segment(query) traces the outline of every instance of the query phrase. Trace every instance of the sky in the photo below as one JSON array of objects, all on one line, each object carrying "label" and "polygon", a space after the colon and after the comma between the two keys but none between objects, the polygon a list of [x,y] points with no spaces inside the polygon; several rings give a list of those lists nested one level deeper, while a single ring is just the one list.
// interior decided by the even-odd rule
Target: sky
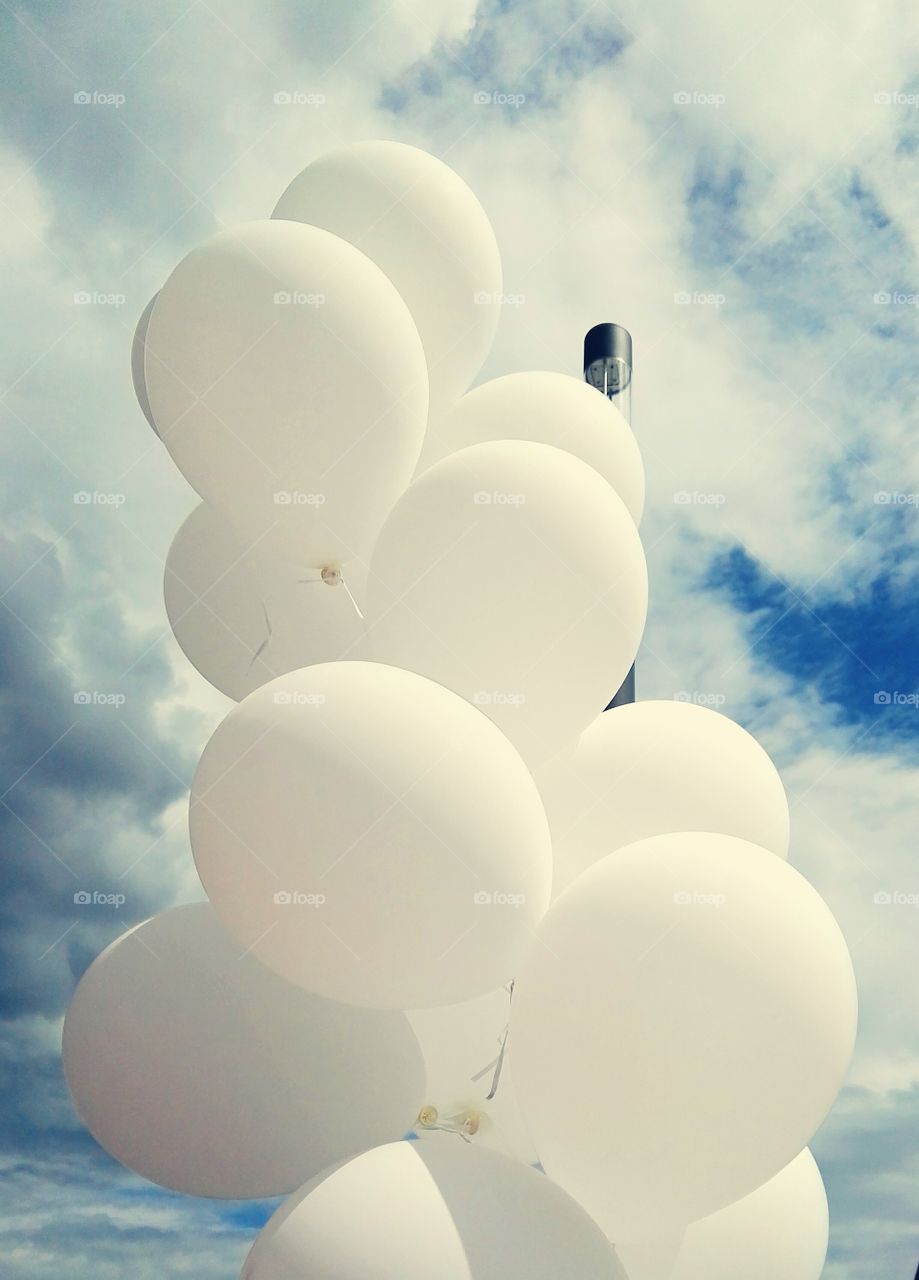
[{"label": "sky", "polygon": [[[917,348],[919,318],[919,13],[900,0],[623,0],[615,5],[564,0],[352,0],[347,5],[285,0],[72,6],[52,0],[0,3],[0,200],[3,282],[0,616],[2,892],[0,896],[0,1174],[9,1186],[0,1211],[0,1251],[9,1280],[234,1276],[267,1208],[187,1199],[160,1191],[116,1166],[80,1127],[67,1097],[59,1064],[60,1022],[76,981],[95,955],[131,923],[199,895],[184,829],[187,786],[204,743],[230,705],[188,666],[170,635],[162,603],[163,559],[179,522],[197,502],[134,403],[129,350],[135,319],[182,254],[217,229],[268,215],[292,176],[327,148],[364,138],[395,138],[438,154],[472,186],[492,219],[503,254],[508,305],[480,379],[539,367],[578,374],[582,334],[599,320],[625,323],[636,343],[633,417],[648,475],[644,524],[652,606],[638,668],[639,697],[683,697],[714,704],[758,735],[781,769],[792,808],[792,862],[819,888],[845,930],[859,981],[862,1025],[846,1091],[812,1145],[828,1187],[832,1231],[826,1280],[911,1279],[919,1256],[919,1036],[916,820],[919,788]],[[121,900],[77,905],[79,890]]]}]

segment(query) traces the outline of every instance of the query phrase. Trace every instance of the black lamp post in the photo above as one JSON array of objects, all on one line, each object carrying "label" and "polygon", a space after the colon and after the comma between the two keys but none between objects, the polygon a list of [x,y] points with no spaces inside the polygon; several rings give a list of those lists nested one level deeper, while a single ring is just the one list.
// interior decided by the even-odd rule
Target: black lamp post
[{"label": "black lamp post", "polygon": [[[584,338],[583,372],[585,381],[606,395],[621,411],[627,422],[631,423],[632,339],[630,334],[623,326],[613,323],[602,323],[590,329]],[[635,702],[635,666],[634,664],[605,710]]]}]

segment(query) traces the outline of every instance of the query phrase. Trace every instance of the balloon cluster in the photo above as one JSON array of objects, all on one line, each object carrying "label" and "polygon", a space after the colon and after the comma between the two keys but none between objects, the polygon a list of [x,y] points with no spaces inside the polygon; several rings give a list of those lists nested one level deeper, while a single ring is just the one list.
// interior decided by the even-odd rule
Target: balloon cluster
[{"label": "balloon cluster", "polygon": [[637,527],[645,492],[641,460],[628,423],[608,399],[577,379],[546,372],[511,374],[467,391],[493,340],[501,294],[500,256],[487,218],[468,187],[436,158],[398,143],[367,142],[320,157],[290,184],[270,219],[222,232],[183,258],[142,316],[132,351],[135,386],[146,417],[203,501],[177,533],[165,569],[166,610],[180,647],[208,681],[237,701],[206,745],[190,790],[190,844],[208,902],[174,908],[129,930],[93,963],[79,984],[64,1026],[64,1067],[80,1115],[105,1149],[156,1184],[203,1197],[256,1198],[292,1194],[259,1236],[242,1271],[246,1279],[550,1280],[649,1280],[816,1279],[826,1254],[827,1212],[821,1180],[806,1147],[839,1091],[853,1046],[856,1006],[851,964],[837,924],[813,888],[787,864],[788,810],[779,775],[757,742],[721,714],[687,703],[643,702],[599,714],[634,661],[647,609],[647,574]]}]

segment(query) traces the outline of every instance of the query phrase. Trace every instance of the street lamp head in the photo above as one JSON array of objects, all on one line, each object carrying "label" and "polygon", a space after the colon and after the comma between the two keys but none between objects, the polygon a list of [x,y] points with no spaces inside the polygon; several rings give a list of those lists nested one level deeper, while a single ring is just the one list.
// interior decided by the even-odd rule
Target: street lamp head
[{"label": "street lamp head", "polygon": [[602,392],[615,403],[628,421],[631,416],[630,411],[632,368],[632,341],[630,333],[623,326],[613,323],[602,323],[591,328],[585,336],[583,366],[585,381]]},{"label": "street lamp head", "polygon": [[[631,334],[622,326],[614,323],[601,323],[591,328],[584,338],[583,374],[586,382],[600,391],[620,410],[627,422],[631,422],[632,344]],[[634,703],[636,699],[635,664],[605,710],[610,710],[623,705]]]}]

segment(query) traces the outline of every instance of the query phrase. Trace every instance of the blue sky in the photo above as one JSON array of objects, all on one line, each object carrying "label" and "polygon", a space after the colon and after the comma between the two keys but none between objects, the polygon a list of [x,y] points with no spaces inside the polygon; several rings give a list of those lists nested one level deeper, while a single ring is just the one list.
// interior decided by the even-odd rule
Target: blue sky
[{"label": "blue sky", "polygon": [[[919,503],[917,328],[919,284],[919,16],[899,0],[734,5],[723,0],[606,3],[416,0],[412,3],[216,0],[82,9],[48,1],[0,6],[0,93],[6,99],[0,157],[4,249],[2,602],[0,650],[3,862],[0,1054],[3,1064],[4,1273],[10,1277],[233,1276],[265,1210],[198,1202],[162,1193],[114,1166],[77,1124],[58,1069],[60,1020],[77,977],[107,942],[143,916],[197,895],[183,822],[186,786],[203,744],[228,705],[180,657],[161,605],[162,560],[178,523],[196,502],[133,403],[128,354],[135,319],[181,254],[217,227],[267,215],[292,175],[329,146],[366,137],[395,137],[438,153],[472,184],[493,220],[504,255],[506,290],[524,300],[506,311],[482,378],[529,367],[577,372],[582,332],[601,319],[626,323],[636,339],[635,425],[648,467],[647,543],[653,604],[639,670],[640,696],[721,698],[723,709],[757,733],[782,769],[793,807],[792,861],[820,888],[846,931],[859,977],[863,1021],[849,1087],[813,1146],[829,1190],[832,1225],[828,1280],[912,1277],[919,1248],[914,1215],[919,1172],[919,932],[910,908],[875,904],[877,891],[919,892],[915,829],[919,784],[916,648]],[[74,909],[75,890],[124,893],[124,906]],[[274,95],[295,89],[325,100],[316,106],[278,105]],[[121,704],[76,705],[80,689],[122,695]]]}]

